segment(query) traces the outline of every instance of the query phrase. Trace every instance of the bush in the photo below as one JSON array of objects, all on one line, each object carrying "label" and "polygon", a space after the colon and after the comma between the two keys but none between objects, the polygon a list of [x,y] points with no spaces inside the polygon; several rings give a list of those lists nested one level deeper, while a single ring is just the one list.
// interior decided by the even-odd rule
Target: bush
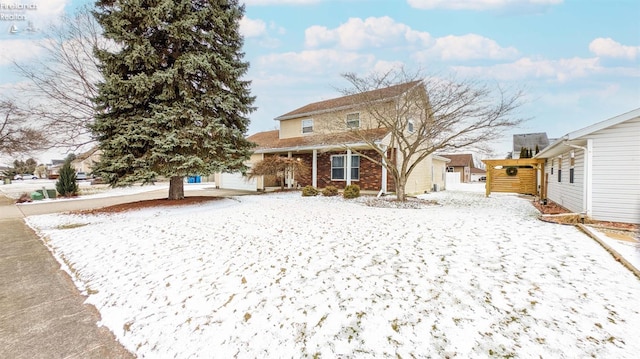
[{"label": "bush", "polygon": [[337,187],[333,186],[330,185],[330,186],[325,187],[322,192],[322,195],[325,196],[329,197],[330,196],[336,196],[339,194],[338,189]]},{"label": "bush", "polygon": [[318,195],[319,191],[315,188],[313,186],[307,185],[309,186],[305,186],[302,190],[302,196],[314,196]]},{"label": "bush", "polygon": [[343,197],[347,199],[356,198],[360,196],[360,190],[359,186],[354,184],[355,185],[350,185],[346,186],[343,193]]},{"label": "bush", "polygon": [[56,183],[56,189],[58,193],[62,196],[67,197],[76,196],[78,193],[78,186],[76,182],[76,171],[71,165],[71,161],[66,161],[61,169],[59,173],[58,181]]}]

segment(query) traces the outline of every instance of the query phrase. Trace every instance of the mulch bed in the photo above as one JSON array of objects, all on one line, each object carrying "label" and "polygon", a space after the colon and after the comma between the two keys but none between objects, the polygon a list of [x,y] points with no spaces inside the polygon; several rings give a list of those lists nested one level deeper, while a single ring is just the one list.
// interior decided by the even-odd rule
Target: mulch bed
[{"label": "mulch bed", "polygon": [[117,213],[140,209],[155,207],[165,207],[189,205],[198,204],[221,199],[223,197],[197,196],[187,197],[180,200],[158,199],[141,201],[121,204],[100,208],[88,210],[73,211],[74,214],[104,214]]},{"label": "mulch bed", "polygon": [[[546,216],[541,217],[541,220],[554,223],[565,224],[575,224],[580,223],[587,224],[598,227],[632,231],[640,231],[640,226],[635,224],[618,222],[598,221],[587,218],[583,219],[580,215],[576,215],[558,216],[554,217]],[[535,198],[532,203],[536,209],[540,211],[542,215],[549,215],[568,214],[572,212],[552,201],[547,201],[546,205],[541,203]]]}]

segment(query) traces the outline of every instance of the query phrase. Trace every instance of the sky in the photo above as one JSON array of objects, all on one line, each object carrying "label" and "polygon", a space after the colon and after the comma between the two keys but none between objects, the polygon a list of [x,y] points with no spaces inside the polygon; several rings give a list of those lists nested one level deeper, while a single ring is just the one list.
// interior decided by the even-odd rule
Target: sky
[{"label": "sky", "polygon": [[[245,42],[243,59],[251,64],[247,77],[252,82],[251,89],[257,110],[251,113],[248,135],[277,128],[276,117],[307,104],[340,96],[339,90],[349,88],[349,83],[340,75],[351,71],[362,76],[401,65],[409,71],[420,71],[427,76],[454,76],[461,81],[481,81],[493,85],[526,91],[526,101],[517,114],[529,120],[494,143],[496,157],[501,158],[510,150],[513,133],[545,132],[552,139],[640,107],[640,2],[633,0],[281,0],[246,0],[241,29]],[[27,62],[37,57],[38,33],[22,31],[30,20],[36,28],[43,28],[61,14],[94,2],[90,0],[0,0],[0,67],[0,91],[12,91],[21,80],[12,72],[11,59]],[[15,3],[38,8],[17,11],[7,8]],[[19,24],[20,32],[10,35],[9,28]],[[7,22],[7,15],[23,16]]]}]

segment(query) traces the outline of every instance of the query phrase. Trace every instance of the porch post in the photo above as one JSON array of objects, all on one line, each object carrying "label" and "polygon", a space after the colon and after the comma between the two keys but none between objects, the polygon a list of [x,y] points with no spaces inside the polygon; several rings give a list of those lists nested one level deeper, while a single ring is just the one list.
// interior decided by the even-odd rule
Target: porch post
[{"label": "porch post", "polygon": [[381,187],[381,192],[383,193],[387,193],[387,166],[386,168],[387,160],[386,161],[387,152],[386,147],[383,147],[384,151],[383,153],[381,163],[382,161],[381,172],[381,182],[382,180]]},{"label": "porch post", "polygon": [[346,168],[346,186],[351,185],[351,165],[352,167],[351,158],[352,154],[350,149],[347,149]]},{"label": "porch post", "polygon": [[317,150],[315,149],[313,150],[312,161],[312,186],[315,188],[317,188]]},{"label": "porch post", "polygon": [[[287,187],[288,189],[292,188],[293,177],[291,171],[287,171],[286,175]],[[292,153],[290,150],[288,153],[288,158],[291,159],[292,157]]]}]

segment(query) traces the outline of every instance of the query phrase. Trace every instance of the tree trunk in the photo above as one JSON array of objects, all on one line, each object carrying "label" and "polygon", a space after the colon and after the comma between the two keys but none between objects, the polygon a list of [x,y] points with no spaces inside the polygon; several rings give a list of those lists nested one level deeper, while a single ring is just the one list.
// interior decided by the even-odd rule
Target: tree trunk
[{"label": "tree trunk", "polygon": [[395,184],[397,200],[403,202],[407,201],[406,200],[406,195],[405,191],[406,183],[406,177],[404,176],[400,176],[399,178],[395,180]]},{"label": "tree trunk", "polygon": [[171,200],[179,200],[184,199],[184,186],[183,177],[181,176],[172,176],[170,179],[170,183],[168,199]]}]

